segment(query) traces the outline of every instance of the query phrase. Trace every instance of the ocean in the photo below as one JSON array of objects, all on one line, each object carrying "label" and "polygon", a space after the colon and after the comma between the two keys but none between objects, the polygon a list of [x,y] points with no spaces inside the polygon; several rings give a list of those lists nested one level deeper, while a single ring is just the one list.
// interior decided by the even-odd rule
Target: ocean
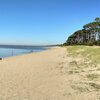
[{"label": "ocean", "polygon": [[45,50],[46,50],[50,47],[46,46],[26,46],[12,45],[0,45],[0,58],[4,58],[12,56],[20,55],[34,52],[39,52]]}]

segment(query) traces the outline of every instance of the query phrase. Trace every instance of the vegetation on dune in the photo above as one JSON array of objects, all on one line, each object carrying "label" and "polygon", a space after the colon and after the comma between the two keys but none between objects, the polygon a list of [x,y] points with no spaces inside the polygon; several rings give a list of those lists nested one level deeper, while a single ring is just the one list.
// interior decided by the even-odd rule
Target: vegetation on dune
[{"label": "vegetation on dune", "polygon": [[79,55],[82,55],[82,57],[89,58],[91,61],[92,59],[92,63],[93,62],[97,63],[95,62],[100,63],[100,47],[99,46],[95,47],[83,46],[70,46],[68,47],[67,48],[67,49],[70,55],[74,56],[75,57]]},{"label": "vegetation on dune", "polygon": [[67,40],[63,45],[76,45],[74,44],[81,45],[100,45],[100,18],[99,17],[95,19],[95,21],[88,24],[84,25],[82,30],[79,30],[75,32],[70,36],[69,36]]},{"label": "vegetation on dune", "polygon": [[[90,46],[92,47],[88,46],[67,46],[68,55],[67,55],[71,61],[69,60],[70,61],[69,64],[69,68],[66,68],[69,70],[65,71],[70,75],[74,77],[71,82],[72,83],[70,83],[73,90],[75,90],[76,93],[84,93],[82,92],[90,93],[94,92],[96,93],[100,92],[100,47],[98,46]],[[74,80],[75,77],[77,77],[79,78]]]}]

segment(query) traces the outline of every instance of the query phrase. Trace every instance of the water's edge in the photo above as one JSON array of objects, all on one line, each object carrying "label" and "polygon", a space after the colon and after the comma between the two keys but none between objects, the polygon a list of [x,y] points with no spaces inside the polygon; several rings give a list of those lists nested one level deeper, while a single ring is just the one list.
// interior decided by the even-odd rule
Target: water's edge
[{"label": "water's edge", "polygon": [[12,47],[13,46],[9,46],[5,47],[7,46],[3,47],[0,46],[0,58],[7,58],[13,56],[21,55],[30,53],[43,51],[48,49],[51,47],[45,47],[39,46],[41,47],[31,46],[32,47],[28,46],[21,46],[23,47],[19,46],[20,47],[16,46]]}]

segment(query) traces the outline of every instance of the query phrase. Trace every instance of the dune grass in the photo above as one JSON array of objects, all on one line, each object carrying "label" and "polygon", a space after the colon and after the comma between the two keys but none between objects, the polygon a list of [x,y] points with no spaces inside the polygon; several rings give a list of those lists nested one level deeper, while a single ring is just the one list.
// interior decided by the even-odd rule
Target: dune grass
[{"label": "dune grass", "polygon": [[99,91],[100,93],[100,47],[98,46],[69,46],[67,47],[68,55],[69,59],[71,56],[71,60],[73,60],[69,62],[69,70],[68,74],[73,75],[75,78],[75,76],[81,79],[78,79],[80,80],[74,82],[72,79],[72,81],[73,85],[72,83],[72,89],[75,89],[73,90],[78,91],[82,93],[83,92],[90,92],[88,91],[93,92],[93,91],[97,92]]},{"label": "dune grass", "polygon": [[67,49],[69,53],[69,55],[72,55],[70,56],[76,57],[80,55],[85,58],[87,58],[92,61],[96,63],[100,63],[100,47],[98,46],[71,46],[67,47]]}]

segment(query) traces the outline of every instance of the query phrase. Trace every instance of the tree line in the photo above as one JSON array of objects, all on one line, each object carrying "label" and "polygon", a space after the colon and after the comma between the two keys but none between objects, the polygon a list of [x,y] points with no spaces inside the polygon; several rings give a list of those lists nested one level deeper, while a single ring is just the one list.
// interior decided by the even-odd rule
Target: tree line
[{"label": "tree line", "polygon": [[83,29],[81,30],[79,30],[75,32],[71,35],[70,35],[66,41],[63,45],[100,45],[100,18],[98,17],[99,18],[95,18],[95,21],[87,24],[83,26]]}]

